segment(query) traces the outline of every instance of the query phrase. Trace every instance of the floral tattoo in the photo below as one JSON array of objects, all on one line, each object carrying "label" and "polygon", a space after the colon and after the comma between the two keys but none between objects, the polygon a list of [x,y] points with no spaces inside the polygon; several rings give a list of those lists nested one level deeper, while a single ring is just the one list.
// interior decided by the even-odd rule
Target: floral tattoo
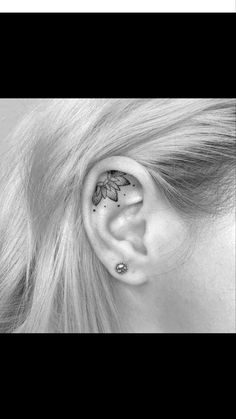
[{"label": "floral tattoo", "polygon": [[130,184],[129,180],[124,176],[127,174],[119,171],[109,171],[105,180],[97,183],[95,191],[93,195],[92,200],[93,204],[96,206],[100,203],[102,199],[104,199],[108,198],[116,202],[118,201],[118,191],[120,191],[120,187],[122,186],[126,186],[130,185]]}]

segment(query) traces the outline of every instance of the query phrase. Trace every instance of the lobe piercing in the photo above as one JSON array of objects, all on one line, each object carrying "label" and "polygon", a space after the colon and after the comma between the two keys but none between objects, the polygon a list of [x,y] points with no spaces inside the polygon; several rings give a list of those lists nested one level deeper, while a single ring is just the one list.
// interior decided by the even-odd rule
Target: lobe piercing
[{"label": "lobe piercing", "polygon": [[123,263],[119,263],[118,265],[117,263],[116,269],[117,273],[122,274],[126,273],[128,271],[128,267],[127,265]]}]

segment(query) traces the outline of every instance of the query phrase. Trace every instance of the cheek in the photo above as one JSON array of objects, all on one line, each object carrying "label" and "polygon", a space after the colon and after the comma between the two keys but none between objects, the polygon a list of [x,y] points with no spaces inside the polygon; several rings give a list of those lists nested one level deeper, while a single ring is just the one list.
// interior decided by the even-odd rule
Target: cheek
[{"label": "cheek", "polygon": [[158,296],[157,303],[158,310],[165,330],[187,332],[233,332],[235,327],[235,229],[232,225],[227,228],[221,228],[202,233],[193,237],[189,231],[181,221],[174,218],[166,220],[164,217],[157,223],[154,217],[150,231],[150,236],[153,240],[152,256],[153,266],[152,273]]},{"label": "cheek", "polygon": [[219,224],[219,228],[212,230],[204,237],[204,233],[196,249],[195,262],[196,266],[198,261],[199,268],[202,278],[204,278],[204,283],[207,288],[221,292],[223,290],[229,290],[235,287],[235,222],[226,227]]},{"label": "cheek", "polygon": [[188,230],[186,226],[181,219],[177,217],[169,211],[168,213],[163,213],[161,218],[159,214],[153,216],[150,221],[147,233],[148,246],[151,263],[155,273],[163,274],[178,266],[186,256],[186,254],[190,246],[190,242]]},{"label": "cheek", "polygon": [[189,258],[175,271],[175,276],[170,277],[168,289],[174,302],[172,307],[176,307],[175,313],[175,317],[183,319],[183,325],[189,324],[189,330],[216,332],[231,332],[235,330],[235,229],[230,226],[227,228],[222,228],[203,234],[196,241],[195,246]]}]

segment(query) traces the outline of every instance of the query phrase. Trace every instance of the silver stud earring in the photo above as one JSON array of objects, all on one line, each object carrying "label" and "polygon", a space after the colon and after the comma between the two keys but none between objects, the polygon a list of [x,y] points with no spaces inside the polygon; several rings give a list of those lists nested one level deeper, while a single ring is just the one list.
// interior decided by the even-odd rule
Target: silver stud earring
[{"label": "silver stud earring", "polygon": [[127,265],[123,263],[119,263],[116,267],[116,269],[117,273],[122,274],[126,273],[128,271],[128,267]]}]

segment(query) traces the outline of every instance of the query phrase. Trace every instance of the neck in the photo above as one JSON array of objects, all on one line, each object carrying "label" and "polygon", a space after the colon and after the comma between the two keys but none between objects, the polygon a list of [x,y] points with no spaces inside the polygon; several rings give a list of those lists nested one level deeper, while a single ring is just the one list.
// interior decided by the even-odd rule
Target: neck
[{"label": "neck", "polygon": [[130,287],[125,284],[121,284],[118,289],[116,293],[116,302],[120,316],[121,332],[126,333],[158,333],[162,332],[161,328],[158,322],[158,318],[157,305],[154,300],[153,293],[151,293],[147,284],[140,286],[134,287]]}]

